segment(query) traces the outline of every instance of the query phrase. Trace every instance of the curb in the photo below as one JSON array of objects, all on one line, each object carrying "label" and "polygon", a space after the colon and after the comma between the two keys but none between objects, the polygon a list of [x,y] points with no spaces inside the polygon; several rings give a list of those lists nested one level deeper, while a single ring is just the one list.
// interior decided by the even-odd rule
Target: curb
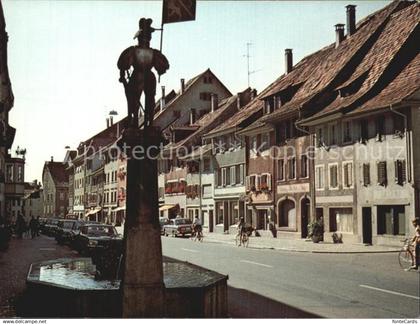
[{"label": "curb", "polygon": [[[248,247],[249,249],[264,250],[272,250],[290,252],[303,253],[326,254],[379,254],[392,253],[396,253],[400,251],[400,249],[391,250],[385,251],[333,251],[322,251],[310,250],[306,250],[287,248],[281,248],[265,246],[251,246],[253,247]],[[212,243],[224,244],[229,245],[235,245],[234,242],[225,241],[210,239],[206,239],[205,242]]]}]

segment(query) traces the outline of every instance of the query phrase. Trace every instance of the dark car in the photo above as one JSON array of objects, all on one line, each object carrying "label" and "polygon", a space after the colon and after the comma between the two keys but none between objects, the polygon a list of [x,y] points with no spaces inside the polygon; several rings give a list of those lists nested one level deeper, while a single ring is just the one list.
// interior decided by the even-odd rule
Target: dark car
[{"label": "dark car", "polygon": [[46,221],[46,222],[43,228],[43,234],[47,235],[48,236],[54,236],[56,231],[59,220],[60,219],[50,218]]},{"label": "dark car", "polygon": [[170,234],[175,237],[179,235],[184,236],[188,235],[192,235],[192,224],[191,220],[183,218],[177,218],[169,220],[168,224],[164,225],[163,227],[164,235],[167,236]]},{"label": "dark car", "polygon": [[77,247],[78,241],[76,239],[80,233],[80,231],[81,227],[86,225],[93,224],[100,224],[99,222],[91,221],[80,220],[76,220],[73,224],[72,228],[70,231],[70,233],[69,246],[74,249],[78,251],[80,249]]},{"label": "dark car", "polygon": [[55,231],[55,238],[58,244],[63,244],[69,242],[70,242],[70,233],[73,226],[76,222],[76,220],[72,220],[68,219],[70,220],[60,220],[57,225],[57,227]]},{"label": "dark car", "polygon": [[76,237],[74,242],[76,247],[77,251],[83,255],[92,256],[95,252],[102,251],[117,251],[116,254],[121,254],[122,250],[122,238],[117,232],[114,226],[110,225],[98,224],[86,224],[80,227],[80,233]]},{"label": "dark car", "polygon": [[165,217],[160,217],[159,219],[161,234],[162,236],[164,233],[164,225],[170,224],[169,223],[169,219]]}]

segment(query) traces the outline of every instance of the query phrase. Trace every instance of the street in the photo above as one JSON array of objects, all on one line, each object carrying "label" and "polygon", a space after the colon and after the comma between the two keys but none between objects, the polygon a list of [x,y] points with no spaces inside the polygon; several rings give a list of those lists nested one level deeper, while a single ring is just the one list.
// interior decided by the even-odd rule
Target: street
[{"label": "street", "polygon": [[[183,261],[187,261],[221,273],[229,275],[229,316],[236,318],[311,318],[316,317],[339,318],[419,318],[419,296],[420,276],[418,272],[405,272],[400,269],[396,253],[334,254],[328,254],[289,252],[266,249],[252,249],[252,240],[249,248],[237,247],[232,245],[206,242],[206,237],[202,243],[180,238],[162,237],[163,254]],[[12,239],[9,250],[0,254],[0,317],[16,316],[16,306],[19,296],[24,292],[26,276],[30,263],[43,260],[78,256],[75,252],[64,246],[60,246],[51,238],[43,236],[35,239]]]},{"label": "street", "polygon": [[232,317],[310,317],[317,316],[331,318],[418,318],[420,313],[420,276],[418,272],[404,272],[399,266],[396,253],[338,254],[297,253],[237,247],[230,245],[206,242],[200,243],[187,239],[164,237],[162,241],[164,255],[193,263],[229,276],[229,312]]}]

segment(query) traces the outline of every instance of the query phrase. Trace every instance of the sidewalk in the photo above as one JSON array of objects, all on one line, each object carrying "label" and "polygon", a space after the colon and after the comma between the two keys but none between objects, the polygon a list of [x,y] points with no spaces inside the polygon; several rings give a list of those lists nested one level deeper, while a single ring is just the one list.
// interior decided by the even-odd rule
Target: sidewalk
[{"label": "sidewalk", "polygon": [[[337,244],[326,242],[314,243],[310,240],[306,239],[299,239],[281,238],[281,234],[276,238],[263,236],[259,237],[251,236],[250,239],[248,248],[263,249],[270,249],[294,252],[319,253],[387,253],[398,252],[401,247],[380,246],[376,246],[360,244],[351,244],[349,243]],[[235,234],[204,233],[204,241],[207,242],[214,243],[235,245]]]},{"label": "sidewalk", "polygon": [[65,257],[75,257],[74,253],[65,246],[59,246],[54,239],[42,235],[34,239],[26,238],[20,239],[12,238],[8,250],[0,253],[0,318],[16,317],[16,308],[19,298],[26,287],[26,277],[31,263],[40,261]]}]

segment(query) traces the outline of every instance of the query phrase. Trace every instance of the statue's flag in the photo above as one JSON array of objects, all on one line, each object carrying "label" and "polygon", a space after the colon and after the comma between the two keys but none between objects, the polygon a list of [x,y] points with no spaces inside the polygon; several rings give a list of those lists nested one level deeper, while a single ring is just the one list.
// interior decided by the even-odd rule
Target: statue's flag
[{"label": "statue's flag", "polygon": [[173,23],[178,22],[195,20],[196,4],[196,0],[163,0],[162,24]]}]

